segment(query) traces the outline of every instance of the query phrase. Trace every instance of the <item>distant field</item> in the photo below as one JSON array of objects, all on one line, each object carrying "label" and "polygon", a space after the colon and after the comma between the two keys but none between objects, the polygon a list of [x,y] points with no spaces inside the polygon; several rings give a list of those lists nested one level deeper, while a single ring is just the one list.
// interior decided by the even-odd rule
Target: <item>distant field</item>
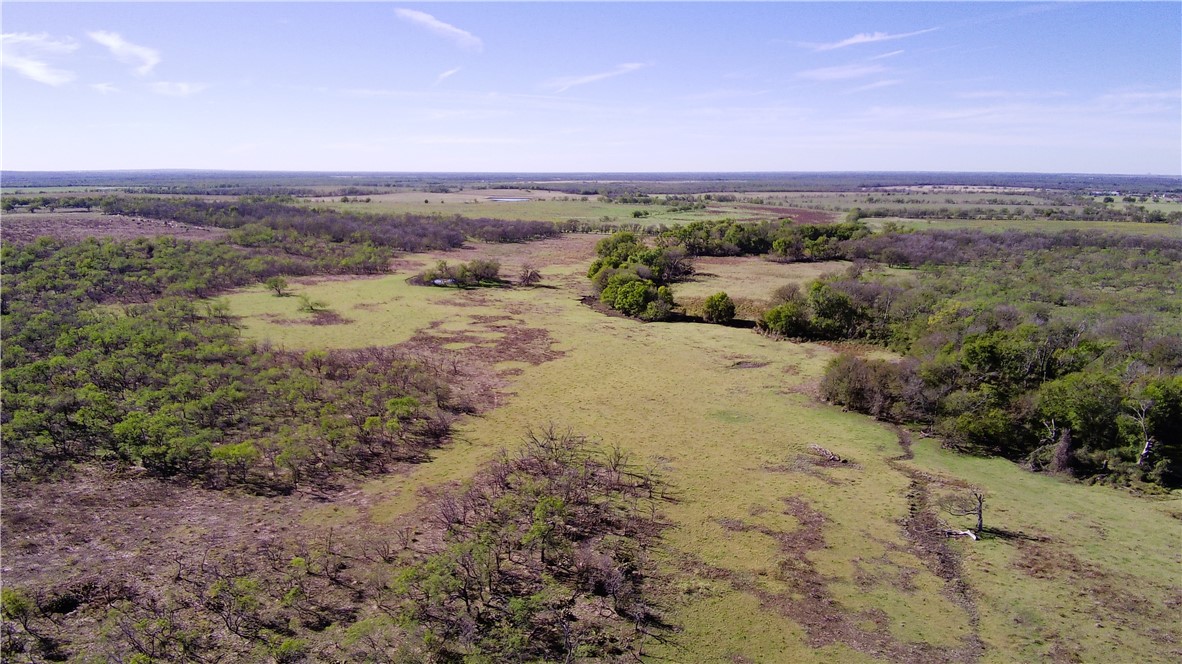
[{"label": "distant field", "polygon": [[[341,202],[339,197],[309,198],[301,199],[306,203],[335,209],[370,212],[433,214],[561,222],[571,220],[590,222],[635,223],[649,226],[728,218],[746,220],[775,219],[790,216],[806,221],[818,221],[816,212],[808,210],[789,210],[773,205],[755,205],[742,201],[721,203],[709,202],[706,209],[674,212],[667,206],[658,204],[647,205],[603,202],[596,196],[578,196],[543,190],[485,189],[446,193],[406,192],[350,197],[350,202]],[[634,217],[633,212],[647,212],[645,217]]]},{"label": "distant field", "polygon": [[970,220],[948,219],[926,219],[922,220],[893,218],[876,218],[866,222],[873,228],[881,228],[886,222],[893,222],[903,227],[919,230],[943,229],[948,230],[968,228],[990,231],[1017,230],[1048,232],[1055,232],[1067,230],[1096,230],[1109,232],[1174,236],[1182,238],[1182,224],[1088,221],[1024,220]]},{"label": "distant field", "polygon": [[[545,332],[550,354],[541,362],[501,361],[498,408],[464,422],[454,444],[434,454],[432,461],[362,485],[363,510],[330,502],[306,512],[304,520],[351,529],[410,520],[433,489],[464,480],[529,427],[554,425],[627,450],[635,464],[660,470],[677,489],[677,499],[663,508],[670,525],[660,565],[668,579],[662,607],[679,631],[645,649],[656,660],[705,662],[1176,661],[1181,634],[1176,603],[1182,590],[1163,570],[1178,568],[1177,527],[1182,499],[1148,500],[1107,488],[1083,486],[1029,473],[1008,462],[957,456],[918,436],[909,462],[893,431],[871,419],[816,402],[811,396],[832,350],[822,345],[778,342],[739,328],[687,323],[648,324],[603,315],[579,303],[588,286],[583,273],[597,236],[568,236],[537,245],[477,245],[473,249],[407,258],[393,277],[298,284],[294,290],[320,297],[349,322],[319,327],[293,313],[295,302],[251,289],[229,296],[230,309],[244,317],[246,335],[290,348],[347,347],[435,337],[460,353],[493,352],[508,339]],[[973,542],[930,539],[922,548],[904,535],[904,523],[932,500],[971,484],[989,492],[985,524],[1013,535]],[[466,260],[478,256],[495,257],[510,268],[533,262],[547,276],[543,288],[462,291],[408,286],[403,279],[421,265],[437,259]],[[784,281],[806,280],[841,263],[786,266],[746,259],[701,260],[702,280],[674,288],[685,295],[727,288],[742,296],[759,297]],[[849,461],[831,465],[809,450],[820,446]]]}]

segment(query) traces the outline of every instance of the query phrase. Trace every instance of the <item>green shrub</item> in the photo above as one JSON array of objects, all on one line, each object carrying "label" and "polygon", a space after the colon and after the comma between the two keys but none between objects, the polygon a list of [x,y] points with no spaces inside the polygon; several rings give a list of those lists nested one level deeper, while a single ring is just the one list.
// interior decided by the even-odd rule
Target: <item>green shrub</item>
[{"label": "green shrub", "polygon": [[724,292],[719,292],[707,298],[704,305],[704,312],[703,316],[706,321],[712,323],[725,324],[729,323],[734,319],[736,311],[734,301]]}]

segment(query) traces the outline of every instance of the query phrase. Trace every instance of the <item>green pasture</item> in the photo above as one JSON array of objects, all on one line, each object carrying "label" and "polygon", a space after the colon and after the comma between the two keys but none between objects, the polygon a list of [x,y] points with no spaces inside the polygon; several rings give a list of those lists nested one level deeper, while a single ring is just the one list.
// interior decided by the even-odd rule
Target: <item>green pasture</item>
[{"label": "green pasture", "polygon": [[[279,298],[257,289],[242,290],[227,299],[250,337],[292,348],[343,347],[399,343],[432,324],[498,339],[483,315],[497,313],[526,328],[545,328],[559,357],[537,365],[509,360],[497,366],[504,377],[497,408],[462,422],[454,443],[434,453],[432,461],[364,484],[367,510],[308,515],[327,524],[410,523],[433,491],[465,480],[502,448],[514,448],[528,427],[556,426],[626,450],[633,464],[658,471],[675,487],[661,517],[670,524],[658,562],[668,585],[663,607],[680,631],[646,649],[653,661],[708,662],[877,662],[872,648],[836,641],[813,647],[800,611],[832,611],[854,629],[906,646],[946,654],[978,633],[988,662],[1036,661],[1052,657],[1057,643],[1067,642],[1083,661],[1114,661],[1114,653],[1141,662],[1173,660],[1163,638],[1182,639],[1175,609],[1152,625],[1116,618],[1099,629],[1097,614],[1111,599],[1100,586],[1107,583],[1160,609],[1178,591],[1179,521],[1182,505],[1031,474],[1007,462],[956,456],[927,441],[916,442],[914,462],[889,461],[902,453],[894,432],[871,419],[817,402],[811,395],[833,351],[822,345],[774,341],[745,329],[690,323],[647,324],[602,314],[581,304],[584,263],[545,266],[549,288],[462,291],[408,286],[409,270],[389,277],[296,284],[294,291],[323,299],[349,323],[317,326],[299,318],[295,298]],[[991,538],[976,542],[954,541],[973,600],[971,611],[957,604],[949,587],[916,553],[899,525],[908,513],[910,481],[906,468],[989,491],[985,524],[1046,539],[1037,543]],[[762,297],[786,281],[803,281],[841,265],[786,266],[753,260],[702,264],[700,280],[679,286],[678,293],[729,291],[740,297]],[[1059,565],[1040,577],[1023,572],[1017,561],[1064,551],[1084,573]],[[811,570],[822,583],[826,603],[808,600],[782,570]],[[786,545],[808,534],[794,504],[821,515],[820,540],[800,550]],[[821,446],[850,461],[839,468],[809,465],[809,445]]]}]

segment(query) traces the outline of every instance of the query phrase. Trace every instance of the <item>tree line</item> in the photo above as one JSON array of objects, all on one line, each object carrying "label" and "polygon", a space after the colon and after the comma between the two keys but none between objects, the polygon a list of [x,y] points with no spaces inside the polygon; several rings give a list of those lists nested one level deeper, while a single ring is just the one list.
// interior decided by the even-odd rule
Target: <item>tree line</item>
[{"label": "tree line", "polygon": [[1144,482],[1170,487],[1182,485],[1182,301],[1176,287],[1182,280],[1182,241],[1170,238],[1093,233],[983,233],[975,230],[876,235],[845,243],[844,251],[852,257],[917,268],[901,279],[863,265],[814,281],[803,289],[790,286],[778,290],[758,325],[765,332],[791,338],[865,341],[887,345],[906,356],[900,361],[869,360],[846,352],[829,365],[822,387],[825,396],[836,403],[889,421],[921,423],[943,437],[946,445],[974,453],[1004,456],[1032,468],[1115,482]]}]

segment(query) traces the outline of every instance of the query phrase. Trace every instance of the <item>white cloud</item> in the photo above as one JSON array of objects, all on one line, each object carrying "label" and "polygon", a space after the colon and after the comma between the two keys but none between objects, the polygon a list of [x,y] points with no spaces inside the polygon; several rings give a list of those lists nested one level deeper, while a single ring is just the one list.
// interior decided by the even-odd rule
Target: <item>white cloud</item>
[{"label": "white cloud", "polygon": [[437,35],[453,41],[460,47],[465,49],[480,52],[483,48],[483,42],[480,38],[465,30],[439,20],[430,14],[415,10],[398,8],[394,13],[401,19],[425,29]]},{"label": "white cloud", "polygon": [[850,94],[877,89],[898,85],[903,82],[901,79],[885,79],[850,89],[846,91],[846,94]]},{"label": "white cloud", "polygon": [[906,38],[936,31],[938,27],[926,29],[907,33],[891,34],[883,32],[861,33],[837,42],[816,44],[806,44],[817,51],[833,50],[855,45],[888,41]]},{"label": "white cloud", "polygon": [[820,68],[798,72],[796,77],[810,80],[823,81],[845,80],[864,77],[885,71],[885,68],[879,65],[854,64]]},{"label": "white cloud", "polygon": [[164,82],[162,81],[149,84],[152,91],[158,94],[166,96],[185,97],[193,95],[205,90],[208,86],[201,83],[175,82]]},{"label": "white cloud", "polygon": [[76,50],[79,45],[71,38],[57,40],[44,33],[33,34],[27,33],[4,33],[0,42],[2,49],[0,56],[4,68],[11,69],[32,80],[51,86],[59,86],[71,81],[76,77],[73,72],[52,67],[44,58],[55,56],[66,55]]},{"label": "white cloud", "polygon": [[93,31],[87,33],[92,40],[108,49],[116,59],[125,64],[132,65],[135,73],[140,76],[146,76],[161,60],[160,52],[155,49],[129,42],[117,33],[105,31]]},{"label": "white cloud", "polygon": [[888,58],[896,56],[901,54],[905,52],[902,48],[898,50],[892,51],[868,58],[870,60],[879,60]]},{"label": "white cloud", "polygon": [[544,86],[552,89],[556,92],[563,92],[574,87],[611,78],[632,72],[650,66],[642,63],[624,63],[611,70],[589,75],[561,77],[548,81]]},{"label": "white cloud", "polygon": [[445,71],[438,75],[433,84],[434,85],[438,85],[442,82],[460,71],[462,67],[457,67],[452,69]]},{"label": "white cloud", "polygon": [[1025,91],[999,90],[982,90],[959,93],[953,96],[962,99],[1037,99],[1061,97],[1067,96],[1067,93],[1060,91]]},{"label": "white cloud", "polygon": [[103,82],[91,84],[88,87],[104,95],[113,92],[119,91],[119,89],[110,83]]}]

